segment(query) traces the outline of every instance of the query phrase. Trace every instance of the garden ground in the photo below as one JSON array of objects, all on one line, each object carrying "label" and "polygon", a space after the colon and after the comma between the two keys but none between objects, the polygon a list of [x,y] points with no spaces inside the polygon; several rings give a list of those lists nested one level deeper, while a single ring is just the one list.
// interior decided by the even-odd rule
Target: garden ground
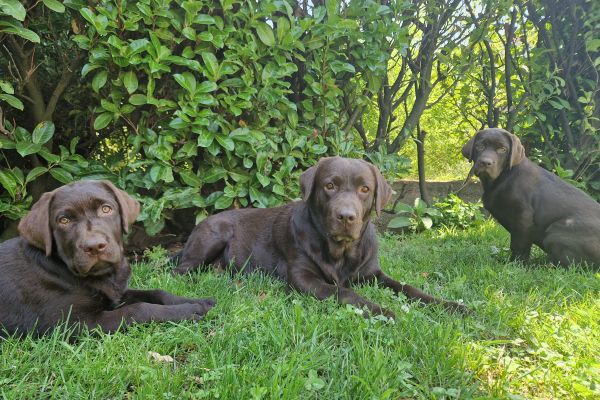
[{"label": "garden ground", "polygon": [[600,394],[600,273],[583,267],[557,268],[547,264],[545,256],[537,249],[531,266],[508,262],[508,233],[490,221],[465,231],[441,229],[418,235],[385,235],[381,241],[381,262],[383,270],[398,279],[445,298],[464,301],[475,311],[472,316],[449,315],[440,309],[410,303],[386,289],[368,286],[357,289],[359,293],[389,308],[398,315],[394,321],[380,317],[362,318],[360,310],[288,291],[282,284],[260,274],[241,276],[204,272],[182,277],[172,277],[159,249],[149,253],[148,262],[135,265],[131,287],[161,287],[180,295],[215,296],[219,302],[201,323],[139,325],[113,335],[84,335],[77,341],[69,344],[60,332],[42,340],[12,339],[1,342],[0,373],[0,395],[5,398],[200,398],[353,399],[530,398],[553,399],[598,398]]}]

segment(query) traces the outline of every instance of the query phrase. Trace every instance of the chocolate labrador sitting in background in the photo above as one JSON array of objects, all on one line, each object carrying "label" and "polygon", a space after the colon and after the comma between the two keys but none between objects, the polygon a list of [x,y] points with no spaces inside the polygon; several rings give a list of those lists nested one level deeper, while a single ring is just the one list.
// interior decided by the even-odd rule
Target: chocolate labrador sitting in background
[{"label": "chocolate labrador sitting in background", "polygon": [[600,205],[584,192],[563,181],[555,175],[535,164],[525,157],[524,149],[518,137],[502,129],[490,128],[479,132],[462,148],[462,154],[469,160],[474,162],[474,172],[480,179],[484,189],[483,200],[484,206],[500,224],[508,230],[511,235],[511,258],[528,261],[532,244],[536,244],[548,254],[554,263],[565,264],[572,262],[586,262],[600,266]]},{"label": "chocolate labrador sitting in background", "polygon": [[351,284],[375,280],[397,293],[401,292],[411,299],[418,299],[425,303],[441,303],[450,309],[467,310],[462,305],[437,299],[408,285],[402,284],[385,275],[379,267],[377,237],[369,216],[374,209],[378,213],[391,197],[391,190],[377,168],[362,160],[332,157],[323,159],[303,173],[300,179],[303,201],[293,202],[278,208],[230,210],[207,218],[194,229],[181,254],[175,273],[182,274],[195,269],[200,265],[210,263],[224,267],[231,263],[234,271],[251,272],[258,269],[285,281],[292,287],[301,292],[309,293],[320,299],[334,296],[340,302],[368,308],[372,313],[393,316],[391,312],[361,297],[349,288]]},{"label": "chocolate labrador sitting in background", "polygon": [[60,322],[68,320],[71,325],[90,328],[99,327],[104,331],[114,331],[122,324],[126,325],[135,322],[197,320],[214,305],[213,299],[191,299],[178,297],[160,290],[135,290],[126,288],[131,271],[123,252],[122,237],[139,213],[139,203],[108,181],[79,181],[44,194],[19,224],[20,236],[0,244],[0,334],[21,334],[30,332],[38,336],[50,331]]}]

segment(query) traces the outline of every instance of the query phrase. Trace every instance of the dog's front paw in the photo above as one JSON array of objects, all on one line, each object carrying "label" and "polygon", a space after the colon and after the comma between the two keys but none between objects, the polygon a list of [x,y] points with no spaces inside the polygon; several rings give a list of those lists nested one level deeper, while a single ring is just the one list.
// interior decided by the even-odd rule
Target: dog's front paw
[{"label": "dog's front paw", "polygon": [[473,314],[473,312],[470,308],[463,304],[455,302],[447,301],[445,303],[444,301],[444,306],[447,311],[454,313],[459,313],[463,315],[469,315]]},{"label": "dog's front paw", "polygon": [[211,299],[198,299],[202,301],[195,303],[189,303],[180,305],[185,316],[184,319],[187,319],[197,321],[201,319],[209,310],[213,308],[216,303],[215,299],[209,298]]}]

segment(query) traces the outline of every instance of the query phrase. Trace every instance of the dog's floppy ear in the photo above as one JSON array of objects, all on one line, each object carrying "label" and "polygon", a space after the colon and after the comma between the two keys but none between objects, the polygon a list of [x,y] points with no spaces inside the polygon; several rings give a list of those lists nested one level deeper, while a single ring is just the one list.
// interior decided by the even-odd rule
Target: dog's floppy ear
[{"label": "dog's floppy ear", "polygon": [[473,148],[476,135],[474,135],[462,148],[462,154],[469,162],[473,161]]},{"label": "dog's floppy ear", "polygon": [[49,214],[50,207],[54,195],[54,191],[44,193],[41,197],[32,207],[28,214],[22,218],[18,225],[18,230],[20,235],[31,245],[46,252],[46,256],[50,256],[52,251],[52,235],[50,227]]},{"label": "dog's floppy ear", "polygon": [[375,205],[376,215],[380,216],[382,210],[385,206],[391,199],[392,195],[392,191],[391,187],[385,179],[378,168],[374,165],[365,161],[375,176],[377,186],[375,192]]},{"label": "dog's floppy ear", "polygon": [[300,177],[300,187],[303,201],[308,201],[312,191],[313,186],[316,173],[319,163],[315,164],[317,165],[312,166],[302,173]]},{"label": "dog's floppy ear", "polygon": [[129,230],[129,227],[133,224],[140,212],[140,205],[138,201],[132,197],[126,192],[118,188],[109,181],[103,180],[102,182],[114,195],[119,205],[123,232],[128,234]]},{"label": "dog's floppy ear", "polygon": [[525,150],[519,138],[515,135],[504,130],[504,133],[509,139],[511,143],[510,156],[509,169],[516,165],[520,163],[526,158],[525,154]]}]

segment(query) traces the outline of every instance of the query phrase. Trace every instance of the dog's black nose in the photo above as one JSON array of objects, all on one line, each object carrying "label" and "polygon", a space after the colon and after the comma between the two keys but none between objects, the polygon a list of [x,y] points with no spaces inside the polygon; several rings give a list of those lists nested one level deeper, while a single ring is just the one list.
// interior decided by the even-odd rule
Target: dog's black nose
[{"label": "dog's black nose", "polygon": [[353,210],[349,208],[343,208],[337,211],[337,219],[345,223],[352,223],[356,220],[357,216],[356,212]]},{"label": "dog's black nose", "polygon": [[86,240],[83,245],[83,249],[86,253],[95,254],[102,253],[106,248],[108,244],[108,243],[104,238],[98,237]]},{"label": "dog's black nose", "polygon": [[485,158],[483,158],[478,160],[478,163],[480,166],[489,167],[493,164],[493,161],[491,159]]}]

